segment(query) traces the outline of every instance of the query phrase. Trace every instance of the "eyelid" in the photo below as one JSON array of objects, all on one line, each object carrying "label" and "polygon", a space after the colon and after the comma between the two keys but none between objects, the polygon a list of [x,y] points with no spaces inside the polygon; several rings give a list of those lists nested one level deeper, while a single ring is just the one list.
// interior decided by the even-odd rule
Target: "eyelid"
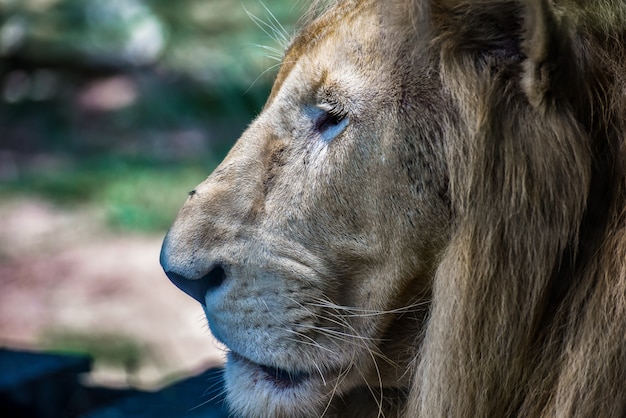
[{"label": "eyelid", "polygon": [[315,106],[319,109],[330,114],[337,116],[345,116],[346,112],[345,112],[343,107],[340,103],[336,102],[332,103],[328,102],[320,102]]},{"label": "eyelid", "polygon": [[[337,103],[323,102],[325,103],[319,103],[310,109],[314,111],[310,115],[317,133],[323,142],[329,143],[343,132],[350,122],[350,118],[347,112]],[[329,118],[334,118],[333,122],[328,124]]]}]

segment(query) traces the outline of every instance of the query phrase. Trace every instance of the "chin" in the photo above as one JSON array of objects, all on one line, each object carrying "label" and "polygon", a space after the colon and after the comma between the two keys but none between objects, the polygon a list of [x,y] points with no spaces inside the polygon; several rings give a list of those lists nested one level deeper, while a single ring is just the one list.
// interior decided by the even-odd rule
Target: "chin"
[{"label": "chin", "polygon": [[289,371],[259,364],[247,359],[236,353],[229,352],[225,375],[227,395],[226,399],[235,416],[250,418],[273,417],[277,418],[310,417],[333,416],[328,414],[331,408],[331,399],[342,382],[336,378],[328,381],[319,373],[315,374],[302,371]]},{"label": "chin", "polygon": [[406,389],[390,387],[382,389],[373,385],[363,385],[363,373],[360,367],[355,364],[331,371],[317,370],[311,373],[302,371],[286,370],[259,364],[231,351],[228,355],[228,361],[225,373],[226,390],[227,394],[226,399],[234,416],[246,418],[317,418],[321,417],[330,418],[376,418],[380,417],[391,418],[402,416],[407,396]]}]

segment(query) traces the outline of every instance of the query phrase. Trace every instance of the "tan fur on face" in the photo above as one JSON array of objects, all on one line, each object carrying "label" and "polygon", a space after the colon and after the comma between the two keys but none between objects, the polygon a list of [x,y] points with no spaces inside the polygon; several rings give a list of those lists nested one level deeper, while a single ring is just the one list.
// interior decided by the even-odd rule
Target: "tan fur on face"
[{"label": "tan fur on face", "polygon": [[[247,417],[389,416],[416,417],[544,417],[563,416],[616,417],[626,416],[626,60],[626,7],[619,1],[452,1],[348,0],[339,2],[304,26],[290,46],[266,106],[222,163],[186,202],[163,245],[162,262],[167,272],[201,284],[217,268],[225,274],[201,296],[212,332],[232,350],[226,370],[227,398],[235,414]],[[342,111],[335,130],[324,128],[324,112],[332,108]],[[303,377],[292,385],[267,373],[272,367]]]}]

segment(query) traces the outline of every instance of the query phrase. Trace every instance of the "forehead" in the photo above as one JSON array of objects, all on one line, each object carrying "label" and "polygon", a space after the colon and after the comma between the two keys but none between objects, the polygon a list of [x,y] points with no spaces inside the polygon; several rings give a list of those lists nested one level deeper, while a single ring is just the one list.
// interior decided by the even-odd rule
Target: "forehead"
[{"label": "forehead", "polygon": [[271,92],[267,105],[271,103],[288,78],[294,78],[294,72],[299,73],[297,77],[308,76],[317,80],[311,80],[318,84],[331,80],[326,76],[330,74],[337,75],[348,72],[353,72],[357,69],[364,70],[369,66],[375,66],[377,54],[373,50],[377,45],[377,41],[379,30],[379,16],[375,1],[345,1],[339,3],[327,11],[321,16],[300,30],[289,46]]}]

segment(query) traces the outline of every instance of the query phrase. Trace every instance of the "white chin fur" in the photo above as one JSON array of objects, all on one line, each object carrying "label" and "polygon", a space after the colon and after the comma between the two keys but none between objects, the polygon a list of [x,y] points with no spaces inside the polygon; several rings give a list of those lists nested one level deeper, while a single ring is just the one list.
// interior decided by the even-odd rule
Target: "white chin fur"
[{"label": "white chin fur", "polygon": [[231,410],[235,416],[249,418],[274,417],[278,418],[285,417],[318,417],[322,414],[330,399],[333,387],[331,383],[323,382],[320,375],[313,374],[293,384],[277,384],[261,366],[246,360],[229,355],[228,363],[225,372],[225,380],[227,392],[226,399]]}]

